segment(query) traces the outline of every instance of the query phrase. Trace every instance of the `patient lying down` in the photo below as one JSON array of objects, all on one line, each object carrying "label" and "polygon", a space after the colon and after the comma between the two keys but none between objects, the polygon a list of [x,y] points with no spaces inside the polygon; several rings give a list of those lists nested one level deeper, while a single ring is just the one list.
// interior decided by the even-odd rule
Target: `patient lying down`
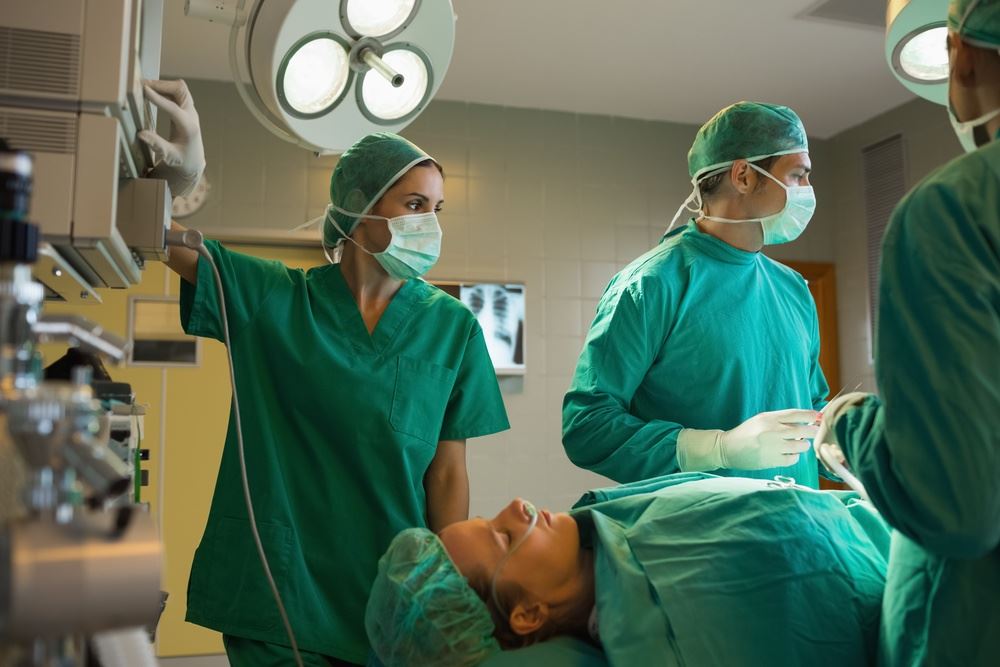
[{"label": "patient lying down", "polygon": [[793,664],[861,665],[873,662],[885,568],[886,529],[872,509],[849,494],[817,491],[787,483],[692,474],[680,474],[589,493],[568,513],[551,513],[515,499],[491,519],[475,518],[449,526],[437,536],[421,528],[402,532],[381,561],[365,617],[374,652],[385,665],[488,665],[496,651],[521,648],[564,634],[599,645],[610,665],[671,664],[718,665]]}]

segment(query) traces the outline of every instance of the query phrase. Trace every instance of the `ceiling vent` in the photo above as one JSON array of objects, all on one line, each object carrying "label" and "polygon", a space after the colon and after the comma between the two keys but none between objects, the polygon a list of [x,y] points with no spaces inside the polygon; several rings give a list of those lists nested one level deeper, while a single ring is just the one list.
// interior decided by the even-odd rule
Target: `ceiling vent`
[{"label": "ceiling vent", "polygon": [[822,0],[800,14],[799,18],[825,21],[884,30],[886,18],[886,2],[879,0]]}]

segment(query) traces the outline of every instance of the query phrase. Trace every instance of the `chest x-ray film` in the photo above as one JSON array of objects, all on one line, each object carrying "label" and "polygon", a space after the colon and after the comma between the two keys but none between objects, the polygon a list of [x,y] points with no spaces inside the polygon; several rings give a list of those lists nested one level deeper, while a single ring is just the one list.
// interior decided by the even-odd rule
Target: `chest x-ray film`
[{"label": "chest x-ray film", "polygon": [[484,334],[485,342],[497,373],[520,374],[525,372],[523,336],[525,306],[524,297],[524,284],[485,284],[464,284],[460,286],[460,300],[475,314]]},{"label": "chest x-ray film", "polygon": [[524,344],[525,286],[521,284],[468,283],[448,284],[434,283],[441,289],[457,298],[474,313],[483,331],[485,342],[496,372],[501,375],[519,375],[525,373]]}]

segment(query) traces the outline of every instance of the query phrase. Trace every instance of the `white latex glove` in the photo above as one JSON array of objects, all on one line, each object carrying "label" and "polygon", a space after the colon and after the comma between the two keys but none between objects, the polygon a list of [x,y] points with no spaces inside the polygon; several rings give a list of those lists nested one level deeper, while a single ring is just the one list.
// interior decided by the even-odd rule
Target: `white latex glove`
[{"label": "white latex glove", "polygon": [[196,186],[205,168],[205,156],[198,115],[186,83],[182,80],[151,80],[145,82],[144,88],[147,98],[168,115],[171,121],[170,139],[165,139],[152,130],[143,130],[138,133],[138,138],[148,145],[159,163],[154,169],[154,175],[167,180],[173,196],[185,196]]},{"label": "white latex glove", "polygon": [[751,470],[790,466],[797,463],[800,455],[811,447],[808,440],[816,436],[819,413],[814,410],[791,409],[758,414],[730,431],[683,429],[678,436],[677,453],[679,466],[682,471],[702,471],[726,468]]}]

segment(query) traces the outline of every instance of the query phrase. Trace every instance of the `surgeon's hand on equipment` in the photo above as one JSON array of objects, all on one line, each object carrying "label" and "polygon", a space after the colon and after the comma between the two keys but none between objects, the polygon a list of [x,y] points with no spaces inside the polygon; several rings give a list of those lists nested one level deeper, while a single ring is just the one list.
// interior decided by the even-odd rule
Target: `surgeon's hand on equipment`
[{"label": "surgeon's hand on equipment", "polygon": [[146,96],[171,119],[170,138],[165,139],[152,130],[143,130],[138,133],[138,138],[148,145],[159,163],[154,170],[155,175],[168,181],[173,196],[182,196],[190,192],[197,184],[205,167],[205,156],[198,114],[185,81],[152,80],[145,82],[144,88]]},{"label": "surgeon's hand on equipment", "polygon": [[730,431],[685,429],[680,432],[677,445],[678,464],[682,471],[703,471],[726,468],[751,470],[790,466],[797,463],[800,455],[811,447],[808,439],[815,438],[818,428],[816,424],[818,413],[813,410],[792,409],[757,414]]}]

